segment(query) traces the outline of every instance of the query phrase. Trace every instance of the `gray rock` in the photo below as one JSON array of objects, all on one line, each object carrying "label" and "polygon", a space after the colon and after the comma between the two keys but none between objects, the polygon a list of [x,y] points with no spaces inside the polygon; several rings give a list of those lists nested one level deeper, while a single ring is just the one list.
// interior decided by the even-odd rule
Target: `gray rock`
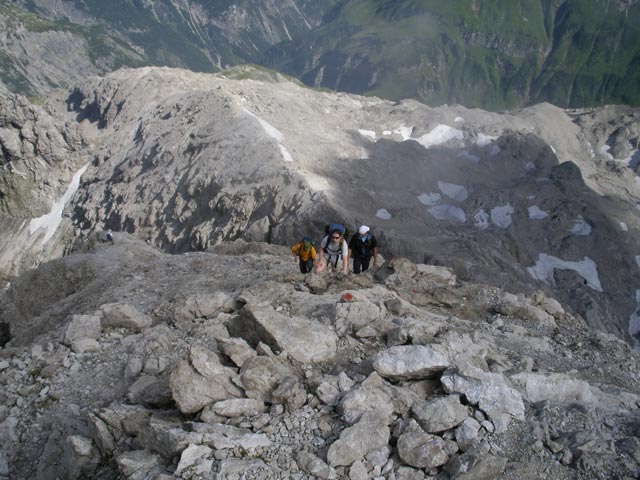
[{"label": "gray rock", "polygon": [[209,407],[212,412],[223,417],[232,417],[253,416],[266,412],[266,407],[263,401],[252,399],[237,398],[233,399],[223,400],[213,404]]},{"label": "gray rock", "polygon": [[179,299],[174,305],[174,313],[173,318],[178,323],[188,321],[197,318],[207,318],[212,317],[220,311],[229,313],[233,311],[233,299],[227,294],[223,292],[216,292],[212,293],[204,292],[200,292],[191,294],[183,298]]},{"label": "gray rock", "polygon": [[366,412],[375,412],[381,421],[388,422],[394,411],[392,396],[385,390],[382,379],[376,374],[372,373],[367,380],[344,395],[339,402],[338,409],[341,414],[344,421],[348,424],[352,424],[358,421]]},{"label": "gray rock", "polygon": [[457,443],[462,451],[466,451],[474,447],[478,440],[481,424],[475,419],[470,417],[465,419],[462,423],[455,431],[455,438]]},{"label": "gray rock", "polygon": [[103,456],[111,456],[116,447],[116,440],[105,422],[95,414],[89,414],[89,430],[93,439]]},{"label": "gray rock", "polygon": [[464,395],[472,405],[478,405],[491,419],[498,433],[505,431],[511,419],[524,420],[524,405],[521,395],[513,388],[508,385],[503,374],[489,373],[469,367],[462,373],[457,373],[454,369],[443,373],[441,380],[446,392]]},{"label": "gray rock", "polygon": [[303,406],[307,400],[307,393],[301,382],[293,377],[287,377],[278,381],[278,386],[272,391],[272,401],[275,403],[281,403],[285,405],[287,411],[292,412]]},{"label": "gray rock", "polygon": [[182,453],[174,474],[183,478],[207,478],[210,476],[214,460],[210,457],[212,457],[213,450],[205,445],[189,445]]},{"label": "gray rock", "polygon": [[66,478],[70,480],[91,477],[97,468],[99,461],[99,455],[91,440],[77,435],[66,437],[62,459],[62,470]]},{"label": "gray rock", "polygon": [[271,309],[246,306],[241,311],[241,319],[237,319],[237,323],[241,324],[232,328],[240,329],[236,332],[241,336],[246,333],[257,334],[261,341],[267,344],[274,350],[287,352],[294,359],[303,363],[318,363],[332,361],[335,357],[337,349],[337,337],[331,330],[318,322],[302,317],[287,317]]},{"label": "gray rock", "polygon": [[469,415],[468,408],[462,405],[458,395],[451,395],[414,403],[411,408],[411,412],[413,416],[426,432],[431,433],[436,433],[451,429],[463,422]]},{"label": "gray rock", "polygon": [[261,447],[270,447],[272,443],[265,433],[254,433],[250,430],[227,425],[190,422],[188,425],[192,433],[201,435],[201,440],[193,443],[202,443],[216,449],[229,449],[241,447],[246,450],[252,450]]},{"label": "gray rock", "polygon": [[445,357],[428,346],[418,345],[408,345],[406,346],[395,346],[383,351],[376,355],[373,366],[380,376],[394,380],[409,379],[421,379],[430,377],[448,368],[449,363]]},{"label": "gray rock", "polygon": [[335,471],[332,468],[317,456],[305,450],[302,450],[297,454],[296,459],[297,464],[301,470],[315,477],[327,480],[336,477]]},{"label": "gray rock", "polygon": [[237,367],[242,367],[245,361],[256,356],[257,352],[242,338],[228,338],[226,339],[218,339],[218,346],[224,355],[228,356]]},{"label": "gray rock", "polygon": [[260,356],[256,356],[244,362],[240,372],[240,379],[247,397],[268,402],[272,401],[272,393],[282,379],[292,376],[294,372],[276,357]]},{"label": "gray rock", "polygon": [[5,452],[0,452],[0,476],[3,476],[8,477],[11,473],[8,462]]},{"label": "gray rock", "polygon": [[383,317],[385,312],[383,308],[375,304],[362,295],[352,294],[353,299],[349,301],[341,301],[335,304],[335,323],[337,332],[347,332],[356,331],[375,322]]},{"label": "gray rock", "polygon": [[144,450],[135,450],[122,453],[115,458],[119,469],[128,479],[135,480],[143,480],[149,472],[161,465],[161,460],[159,456]]},{"label": "gray rock", "polygon": [[562,402],[571,402],[592,403],[596,400],[589,384],[583,380],[579,380],[565,374],[555,374],[521,373],[511,376],[512,380],[523,390],[525,398],[530,402],[534,403],[545,400],[554,400]]},{"label": "gray rock", "polygon": [[75,338],[70,344],[72,351],[76,353],[83,353],[98,352],[101,348],[100,344],[97,340],[90,338]]},{"label": "gray rock", "polygon": [[129,387],[128,394],[128,399],[132,402],[147,405],[156,408],[168,407],[172,406],[174,402],[169,375],[160,376],[158,377],[150,375],[142,375]]},{"label": "gray rock", "polygon": [[490,480],[501,477],[504,471],[507,461],[505,458],[496,456],[488,453],[482,449],[474,449],[453,458],[446,468],[451,478],[457,480]]},{"label": "gray rock", "polygon": [[183,423],[182,419],[176,418],[170,418],[150,417],[143,429],[138,434],[136,439],[140,446],[149,451],[157,452],[165,459],[170,461],[184,450],[189,444],[203,444],[203,434],[191,431],[186,431],[183,427]]},{"label": "gray rock", "polygon": [[101,323],[102,328],[124,328],[135,332],[139,332],[152,325],[152,319],[147,315],[140,312],[135,308],[129,304],[117,302],[117,303],[104,304],[99,307],[102,312]]},{"label": "gray rock", "polygon": [[243,396],[241,389],[232,383],[231,378],[237,375],[235,371],[222,365],[214,353],[201,346],[193,346],[190,352],[190,361],[180,360],[172,373],[170,379],[170,387],[177,406],[183,413],[194,413],[216,401]]},{"label": "gray rock", "polygon": [[64,343],[70,346],[74,340],[85,338],[97,340],[101,334],[101,326],[100,317],[95,315],[74,315],[65,332],[64,339]]},{"label": "gray rock", "polygon": [[410,467],[400,466],[396,471],[396,480],[425,480],[425,475],[422,470],[416,469]]},{"label": "gray rock", "polygon": [[349,469],[348,479],[353,480],[368,480],[369,476],[367,468],[364,462],[360,460],[356,460]]},{"label": "gray rock", "polygon": [[340,438],[333,443],[329,448],[327,455],[327,460],[330,466],[349,466],[358,460],[360,460],[369,452],[383,447],[387,445],[390,437],[390,431],[385,419],[381,419],[379,415],[375,412],[366,412],[356,424],[343,430],[340,435]]},{"label": "gray rock", "polygon": [[418,432],[410,431],[402,434],[398,439],[397,446],[399,455],[402,460],[413,467],[428,469],[438,467],[447,463],[450,457],[446,452],[446,447],[445,442],[442,438],[428,434],[424,432]]}]

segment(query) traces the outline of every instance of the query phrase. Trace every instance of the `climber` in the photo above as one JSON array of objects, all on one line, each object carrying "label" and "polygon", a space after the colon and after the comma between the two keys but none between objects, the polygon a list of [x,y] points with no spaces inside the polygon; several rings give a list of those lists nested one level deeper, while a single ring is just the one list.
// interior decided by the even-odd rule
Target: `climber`
[{"label": "climber", "polygon": [[294,261],[299,260],[299,264],[300,272],[304,274],[308,273],[312,271],[317,254],[315,247],[311,238],[306,235],[302,240],[290,248],[293,254]]},{"label": "climber", "polygon": [[369,227],[365,225],[361,225],[357,233],[352,236],[349,242],[349,258],[353,258],[353,273],[358,274],[367,270],[368,270],[371,259],[373,258],[373,266],[377,266],[377,243],[375,238],[371,232]]},{"label": "climber", "polygon": [[331,267],[332,271],[336,271],[338,267],[338,261],[342,258],[342,273],[348,273],[348,262],[349,256],[347,243],[344,238],[344,226],[342,229],[338,228],[329,229],[329,234],[324,237],[320,243],[320,258],[316,270],[319,273],[325,269],[328,263]]}]

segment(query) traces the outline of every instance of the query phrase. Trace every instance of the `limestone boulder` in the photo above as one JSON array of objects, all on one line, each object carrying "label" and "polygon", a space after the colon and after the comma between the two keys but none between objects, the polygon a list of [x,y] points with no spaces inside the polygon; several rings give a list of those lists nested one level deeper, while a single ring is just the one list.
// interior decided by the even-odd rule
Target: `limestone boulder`
[{"label": "limestone boulder", "polygon": [[432,377],[449,367],[449,363],[445,356],[428,346],[422,345],[403,345],[391,347],[385,350],[376,355],[373,363],[373,367],[380,376],[394,380],[420,379]]},{"label": "limestone boulder", "polygon": [[436,433],[445,431],[454,428],[463,422],[469,415],[468,407],[461,405],[459,395],[450,395],[427,400],[414,403],[411,409],[412,415],[427,433]]},{"label": "limestone boulder", "polygon": [[335,357],[337,349],[337,336],[332,330],[317,321],[303,317],[289,317],[273,310],[272,308],[247,305],[242,309],[240,317],[229,323],[229,330],[235,335],[243,338],[254,345],[262,341],[275,351],[285,351],[294,359],[302,363],[319,363],[332,361]]},{"label": "limestone boulder", "polygon": [[409,431],[404,433],[398,438],[397,447],[400,458],[409,465],[419,468],[430,469],[438,467],[447,463],[449,459],[449,455],[447,454],[445,441],[441,438],[424,432]]},{"label": "limestone boulder", "polygon": [[63,343],[70,346],[73,341],[84,338],[96,340],[100,337],[102,331],[100,317],[95,315],[79,315],[77,314],[72,316],[71,322],[70,322],[65,331]]},{"label": "limestone boulder", "polygon": [[152,322],[151,317],[139,311],[134,307],[126,303],[117,302],[117,303],[104,304],[99,307],[102,313],[101,318],[101,324],[102,328],[124,328],[135,332],[139,332],[151,326]]},{"label": "limestone boulder", "polygon": [[387,446],[390,436],[390,431],[385,419],[383,419],[375,412],[366,412],[356,424],[343,430],[340,435],[340,438],[333,443],[329,448],[327,455],[327,460],[330,466],[349,466],[355,462],[362,459],[367,453]]},{"label": "limestone boulder", "polygon": [[464,395],[469,403],[477,406],[488,415],[495,427],[497,433],[504,432],[513,418],[521,421],[525,419],[525,411],[522,397],[518,391],[510,385],[505,377],[501,374],[485,372],[477,368],[469,367],[461,371],[451,369],[443,374],[441,381],[447,393]]},{"label": "limestone boulder", "polygon": [[244,396],[242,390],[232,382],[232,378],[236,376],[237,372],[231,368],[223,366],[215,353],[201,346],[196,345],[191,348],[189,361],[184,358],[178,362],[170,377],[170,386],[173,397],[179,409],[184,413],[196,413],[206,406],[217,401]]}]

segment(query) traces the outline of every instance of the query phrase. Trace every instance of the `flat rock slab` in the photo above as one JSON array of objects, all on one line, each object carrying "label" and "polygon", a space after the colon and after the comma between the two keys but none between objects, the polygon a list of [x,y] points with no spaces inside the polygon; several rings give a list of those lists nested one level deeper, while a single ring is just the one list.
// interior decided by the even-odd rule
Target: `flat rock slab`
[{"label": "flat rock slab", "polygon": [[375,369],[380,376],[394,380],[403,380],[428,378],[444,370],[449,367],[449,363],[445,356],[429,347],[421,345],[409,345],[405,346],[395,346],[383,351],[376,355],[373,365]]},{"label": "flat rock slab", "polygon": [[[274,351],[285,351],[294,359],[303,363],[320,363],[334,360],[337,350],[337,336],[332,330],[317,322],[303,317],[289,317],[281,314],[269,308],[248,306],[243,307],[241,317],[233,330],[244,338],[246,334],[249,338],[254,334],[258,336],[259,340],[270,346]],[[247,338],[250,344],[252,339]]]}]

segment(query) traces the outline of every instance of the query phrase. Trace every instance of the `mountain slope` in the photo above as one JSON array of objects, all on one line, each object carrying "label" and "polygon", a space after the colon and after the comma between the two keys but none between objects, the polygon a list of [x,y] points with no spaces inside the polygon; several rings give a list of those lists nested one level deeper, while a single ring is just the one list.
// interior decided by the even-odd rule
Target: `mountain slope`
[{"label": "mountain slope", "polygon": [[271,67],[301,78],[307,84],[360,93],[378,95],[389,99],[415,98],[432,105],[459,103],[469,107],[501,109],[547,101],[559,106],[574,107],[611,103],[640,104],[638,88],[640,49],[639,34],[640,5],[602,0],[577,1],[531,0],[488,2],[461,0],[445,3],[429,0],[392,2],[365,0],[356,0],[344,4],[329,21],[300,41],[280,44],[271,50],[265,62]]},{"label": "mountain slope", "polygon": [[[3,266],[6,279],[34,258],[46,259],[71,246],[74,236],[86,237],[107,229],[129,232],[169,252],[204,250],[218,243],[239,238],[285,244],[309,234],[318,238],[325,223],[336,219],[354,228],[363,223],[372,227],[385,255],[406,257],[418,262],[451,266],[460,277],[519,291],[543,289],[580,313],[589,324],[633,342],[640,328],[637,311],[637,243],[640,232],[640,193],[635,169],[638,161],[639,114],[636,109],[619,107],[570,113],[547,104],[502,114],[460,107],[431,108],[412,101],[396,103],[373,98],[313,91],[272,72],[244,67],[213,76],[172,69],[150,68],[118,71],[103,79],[90,79],[48,109],[84,132],[86,147],[73,147],[76,160],[58,175],[60,179],[83,175],[58,230],[50,231],[48,217],[34,218],[36,211],[13,212],[1,218],[22,225],[3,234],[12,262]],[[21,173],[34,161],[16,146],[17,127],[7,123],[5,144],[16,152],[11,166]],[[10,198],[14,191],[47,190],[44,177],[34,182],[13,172],[5,197]],[[16,249],[23,249],[25,262],[17,262]],[[46,125],[37,135],[46,137]],[[59,187],[57,200],[66,190]]]},{"label": "mountain slope", "polygon": [[4,0],[0,4],[0,19],[5,18],[5,41],[0,50],[6,68],[0,78],[12,91],[30,94],[41,94],[54,87],[71,85],[78,79],[91,74],[102,74],[124,66],[161,65],[186,68],[196,71],[216,71],[226,66],[256,61],[264,50],[282,40],[296,38],[313,28],[336,0],[313,2],[306,0],[291,0],[275,2],[261,2],[250,0],[239,2],[218,1],[212,2],[175,2],[167,0],[132,3],[128,1],[52,1],[46,0],[9,2]]}]

